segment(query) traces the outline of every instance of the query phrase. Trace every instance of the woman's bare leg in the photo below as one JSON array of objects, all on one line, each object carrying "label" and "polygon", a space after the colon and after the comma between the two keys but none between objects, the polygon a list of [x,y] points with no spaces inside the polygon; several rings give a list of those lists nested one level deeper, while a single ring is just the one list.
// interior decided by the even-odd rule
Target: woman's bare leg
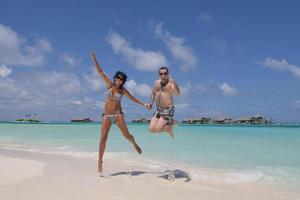
[{"label": "woman's bare leg", "polygon": [[121,131],[124,137],[133,144],[137,152],[140,154],[142,153],[142,150],[135,141],[134,137],[129,133],[127,126],[124,119],[123,115],[122,115],[118,116],[118,117],[116,121],[116,123]]},{"label": "woman's bare leg", "polygon": [[98,172],[101,173],[103,172],[103,165],[102,167],[103,162],[102,161],[106,146],[106,144],[108,136],[109,131],[112,123],[111,123],[110,119],[105,116],[103,116],[101,132],[101,136],[99,146],[98,168]]}]

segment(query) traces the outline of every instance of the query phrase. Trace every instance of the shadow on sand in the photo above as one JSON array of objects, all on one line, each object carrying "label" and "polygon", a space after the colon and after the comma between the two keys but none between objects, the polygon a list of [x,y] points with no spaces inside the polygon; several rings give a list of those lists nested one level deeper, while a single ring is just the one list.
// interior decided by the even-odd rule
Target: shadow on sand
[{"label": "shadow on sand", "polygon": [[176,170],[167,170],[160,172],[154,172],[148,171],[150,172],[142,171],[130,171],[118,172],[110,174],[110,176],[115,176],[126,175],[131,177],[132,176],[137,176],[145,174],[154,174],[161,178],[168,180],[174,181],[176,179],[185,179],[184,182],[188,182],[192,180],[191,179],[188,173],[184,171],[179,169],[174,169]]}]

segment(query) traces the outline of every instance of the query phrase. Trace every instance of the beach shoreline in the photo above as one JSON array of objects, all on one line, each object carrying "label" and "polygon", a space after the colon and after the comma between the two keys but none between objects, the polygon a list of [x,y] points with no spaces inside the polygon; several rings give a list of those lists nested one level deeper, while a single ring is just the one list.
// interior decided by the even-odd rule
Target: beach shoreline
[{"label": "beach shoreline", "polygon": [[[187,177],[175,175],[175,181],[168,180],[168,174],[163,171],[158,171],[142,166],[133,166],[128,163],[112,159],[106,159],[104,165],[106,172],[106,177],[99,177],[96,168],[96,160],[88,158],[78,158],[62,155],[51,155],[39,153],[17,151],[11,150],[1,150],[0,155],[0,163],[6,163],[2,168],[0,176],[4,176],[4,172],[10,169],[10,178],[15,181],[4,181],[0,186],[0,190],[1,196],[5,199],[15,200],[20,199],[41,199],[45,200],[50,199],[108,199],[117,200],[129,199],[133,200],[142,199],[203,199],[211,200],[215,199],[234,200],[236,199],[257,200],[273,199],[271,200],[295,199],[299,198],[299,195],[267,186],[256,182],[240,183],[235,184],[215,183],[204,181],[196,181],[187,179]],[[22,179],[18,178],[20,173],[13,173],[20,171],[25,173],[26,177]],[[27,165],[31,171],[27,171],[22,168]]]}]

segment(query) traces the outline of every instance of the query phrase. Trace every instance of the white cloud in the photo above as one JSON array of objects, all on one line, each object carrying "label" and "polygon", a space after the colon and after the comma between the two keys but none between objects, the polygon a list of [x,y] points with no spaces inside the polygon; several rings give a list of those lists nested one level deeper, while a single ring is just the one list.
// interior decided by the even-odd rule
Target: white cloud
[{"label": "white cloud", "polygon": [[105,88],[105,86],[102,80],[101,79],[101,78],[94,67],[93,68],[92,74],[88,75],[85,75],[83,76],[87,84],[87,87],[92,90],[97,91],[98,91]]},{"label": "white cloud", "polygon": [[196,92],[200,94],[202,94],[208,91],[208,90],[207,86],[201,84],[197,84],[197,86],[196,84],[194,88],[195,92]]},{"label": "white cloud", "polygon": [[80,100],[73,100],[75,101],[70,101],[71,104],[73,104],[77,106],[81,106],[82,105],[82,101]]},{"label": "white cloud", "polygon": [[129,65],[131,65],[137,69],[139,70],[150,71],[154,71],[158,70],[161,66],[167,65],[167,61],[165,57],[162,53],[153,51],[144,51],[144,50],[131,47],[131,44],[124,38],[118,34],[116,33],[112,33],[108,35],[107,40],[111,45],[114,51],[117,55],[121,55],[126,61]]},{"label": "white cloud", "polygon": [[181,85],[179,86],[180,90],[180,96],[186,97],[187,96],[191,93],[192,87],[191,83],[189,81],[187,82],[183,85]]},{"label": "white cloud", "polygon": [[273,59],[269,57],[267,58],[265,58],[265,60],[260,62],[262,65],[271,69],[279,70],[283,71],[287,71],[291,73],[300,78],[300,68],[294,65],[289,64],[285,59],[279,60]]},{"label": "white cloud", "polygon": [[213,20],[213,16],[207,11],[205,12],[204,12],[197,16],[197,21],[201,22],[202,23],[211,23]]},{"label": "white cloud", "polygon": [[84,111],[93,110],[103,109],[105,104],[105,103],[101,101],[97,101],[93,100],[86,96],[85,97],[75,100],[73,100],[69,101],[70,104],[74,106],[75,106],[76,109],[79,109]]},{"label": "white cloud", "polygon": [[300,100],[299,100],[295,102],[296,106],[296,108],[300,108]]},{"label": "white cloud", "polygon": [[184,97],[188,97],[191,93],[194,94],[200,94],[200,95],[208,91],[208,90],[207,86],[200,84],[192,84],[192,83],[188,81],[186,82],[182,85],[179,86],[180,90],[180,96]]},{"label": "white cloud", "polygon": [[215,50],[218,55],[221,55],[228,49],[226,41],[222,39],[214,38],[210,40],[212,41],[211,42]]},{"label": "white cloud", "polygon": [[62,73],[56,72],[41,72],[33,74],[26,74],[19,76],[17,80],[11,79],[0,79],[0,99],[6,102],[5,106],[12,106],[16,104],[25,106],[26,102],[32,106],[42,105],[46,105],[61,104],[71,98],[79,94],[81,90],[80,83],[77,77],[73,74]]},{"label": "white cloud", "polygon": [[150,86],[146,84],[137,84],[135,80],[132,79],[126,82],[126,87],[131,93],[135,93],[141,96],[146,97],[150,97],[151,93],[152,90]]},{"label": "white cloud", "polygon": [[40,50],[46,53],[48,53],[52,51],[52,49],[51,45],[46,39],[42,38],[38,39],[36,46],[38,50]]},{"label": "white cloud", "polygon": [[33,46],[28,45],[25,38],[21,37],[19,34],[9,27],[0,24],[0,63],[8,65],[34,66],[38,66],[43,64],[45,59],[45,55],[51,51],[51,45],[46,39],[42,38],[37,39],[37,40]]},{"label": "white cloud", "polygon": [[9,68],[5,65],[0,65],[0,77],[6,77],[10,75],[12,71],[13,70]]},{"label": "white cloud", "polygon": [[162,28],[163,24],[159,23],[155,28],[154,32],[157,38],[161,39],[165,44],[171,53],[174,59],[180,62],[181,68],[184,71],[194,68],[198,63],[198,60],[196,56],[191,47],[187,46],[185,43],[184,38],[181,38],[173,36],[167,31]]},{"label": "white cloud", "polygon": [[14,81],[10,79],[0,79],[0,99],[7,99],[7,98],[15,96],[15,97],[19,96],[22,92],[21,90],[19,91],[17,86],[15,82],[16,81]]},{"label": "white cloud", "polygon": [[[72,113],[85,113],[85,111],[91,110],[92,105],[88,108],[84,107],[85,110],[74,109],[74,103],[80,103],[73,100],[80,99],[83,94],[80,82],[76,75],[71,73],[54,72],[43,72],[23,73],[18,75],[16,80],[15,78],[0,79],[0,111],[0,119],[7,119],[10,115],[10,118],[15,119],[27,112],[36,112],[40,116],[49,117],[53,119],[67,119],[72,117]],[[73,101],[73,104],[69,103]]]},{"label": "white cloud", "polygon": [[99,108],[103,109],[105,104],[104,102],[100,101],[96,101],[95,104],[96,107]]},{"label": "white cloud", "polygon": [[[13,77],[5,78],[0,78],[0,119],[9,120],[13,120],[23,116],[26,113],[32,113],[34,112],[38,114],[38,118],[44,120],[68,120],[73,118],[90,117],[99,120],[99,115],[104,107],[104,102],[100,99],[104,97],[86,89],[87,85],[81,83],[79,78],[74,74],[54,71],[48,72],[25,72]],[[100,81],[102,80],[98,77]]]},{"label": "white cloud", "polygon": [[81,88],[80,87],[80,83],[76,75],[72,74],[62,73],[54,71],[50,72],[46,72],[37,76],[36,78],[40,85],[53,90],[54,91],[50,91],[54,93],[66,94],[70,94],[79,92]]},{"label": "white cloud", "polygon": [[182,111],[186,111],[186,109],[188,109],[192,106],[190,104],[186,103],[182,103],[180,104],[176,104],[174,105],[176,109],[177,110]]},{"label": "white cloud", "polygon": [[73,67],[78,64],[79,64],[80,61],[74,57],[68,54],[61,54],[60,57],[66,64],[72,67]]},{"label": "white cloud", "polygon": [[219,88],[224,95],[227,96],[234,96],[238,94],[238,90],[235,88],[231,86],[227,83],[223,82],[225,83],[222,83],[219,87]]},{"label": "white cloud", "polygon": [[224,118],[228,115],[227,114],[221,111],[215,110],[203,110],[201,111],[201,115],[202,117],[206,117],[217,118],[215,117],[220,118]]}]

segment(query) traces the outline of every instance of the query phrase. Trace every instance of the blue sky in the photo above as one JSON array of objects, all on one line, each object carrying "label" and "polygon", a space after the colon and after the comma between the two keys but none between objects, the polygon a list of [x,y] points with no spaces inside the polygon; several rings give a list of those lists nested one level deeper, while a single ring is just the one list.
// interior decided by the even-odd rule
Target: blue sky
[{"label": "blue sky", "polygon": [[[118,70],[126,72],[129,78],[126,87],[137,97],[143,101],[148,102],[153,81],[158,78],[157,69],[163,65],[169,66],[172,78],[176,80],[181,90],[181,96],[175,97],[176,117],[179,120],[190,118],[206,117],[221,118],[225,117],[238,118],[260,115],[275,121],[300,121],[300,1],[268,0],[254,1],[152,1],[148,0],[112,1],[60,1],[56,0],[46,1],[30,0],[26,1],[0,0],[0,120],[13,120],[34,112],[42,120],[51,120],[68,121],[72,118],[90,117],[98,122],[103,109],[105,88],[99,76],[96,74],[88,52],[93,49],[106,73],[111,76]],[[149,117],[154,113],[124,98],[123,107],[127,120],[143,117]]]}]

